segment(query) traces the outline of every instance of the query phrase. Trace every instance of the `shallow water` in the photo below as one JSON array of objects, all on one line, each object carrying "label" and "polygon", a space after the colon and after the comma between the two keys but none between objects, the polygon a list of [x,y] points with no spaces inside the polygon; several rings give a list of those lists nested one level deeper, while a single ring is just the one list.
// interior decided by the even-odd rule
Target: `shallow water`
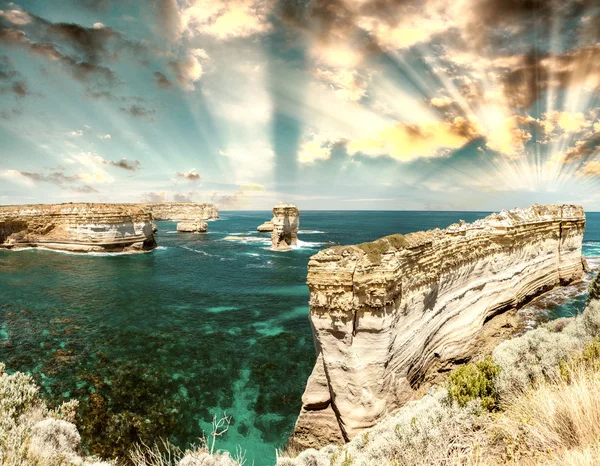
[{"label": "shallow water", "polygon": [[[210,222],[208,234],[176,234],[174,222],[158,222],[160,249],[144,255],[76,255],[36,250],[0,251],[0,358],[10,370],[30,371],[51,403],[72,397],[82,400],[81,413],[95,422],[81,426],[88,450],[112,453],[100,444],[111,443],[114,436],[135,440],[165,436],[182,446],[195,441],[204,429],[208,432],[213,415],[225,411],[233,417],[230,431],[216,443],[221,448],[234,450],[237,444],[247,451],[247,459],[257,466],[273,465],[276,448],[283,446],[292,429],[301,404],[300,398],[315,359],[308,314],[308,289],[305,284],[308,258],[319,250],[334,244],[355,244],[386,235],[446,226],[461,219],[472,221],[488,214],[468,212],[302,212],[299,248],[279,254],[268,249],[268,233],[258,234],[255,227],[271,217],[270,212],[224,212],[221,220]],[[541,308],[526,311],[533,322],[578,312],[585,299],[577,289],[571,297],[549,299]],[[600,256],[600,214],[589,214],[585,240],[585,255]],[[223,241],[231,235],[265,239],[261,242]]]}]

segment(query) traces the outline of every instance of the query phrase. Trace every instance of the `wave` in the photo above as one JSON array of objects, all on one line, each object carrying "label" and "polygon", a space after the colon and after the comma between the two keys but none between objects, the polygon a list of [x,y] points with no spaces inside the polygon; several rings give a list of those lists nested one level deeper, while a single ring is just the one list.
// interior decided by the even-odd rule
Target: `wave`
[{"label": "wave", "polygon": [[90,257],[88,256],[101,257],[108,257],[132,255],[138,255],[152,252],[156,250],[164,250],[168,247],[160,246],[150,251],[131,251],[109,252],[92,251],[88,252],[78,252],[42,247],[28,247],[12,249],[9,252],[33,251],[44,251],[61,254],[73,256]]},{"label": "wave", "polygon": [[300,230],[299,229],[298,234],[324,234],[327,232],[315,230]]},{"label": "wave", "polygon": [[211,257],[219,257],[219,256],[212,254],[206,252],[206,251],[194,249],[190,247],[186,246],[181,246],[181,248],[182,248],[195,253],[200,254]]}]

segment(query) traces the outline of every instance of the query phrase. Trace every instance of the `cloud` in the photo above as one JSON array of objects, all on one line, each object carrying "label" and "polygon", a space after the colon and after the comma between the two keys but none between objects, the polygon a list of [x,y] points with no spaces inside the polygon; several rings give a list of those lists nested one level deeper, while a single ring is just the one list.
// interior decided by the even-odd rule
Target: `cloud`
[{"label": "cloud", "polygon": [[73,137],[79,137],[83,135],[83,130],[72,130],[74,131],[70,131],[68,134]]},{"label": "cloud", "polygon": [[128,159],[124,158],[118,161],[104,161],[105,164],[115,167],[134,172],[141,169],[141,165],[140,161],[136,160],[129,161]]},{"label": "cloud", "polygon": [[576,141],[574,146],[568,149],[566,153],[566,161],[579,160],[584,159],[596,154],[600,151],[600,132],[597,132],[590,135],[588,138]]},{"label": "cloud", "polygon": [[209,59],[208,55],[204,49],[196,48],[188,51],[186,57],[181,60],[174,60],[170,62],[170,66],[176,76],[179,83],[182,88],[187,91],[191,91],[195,90],[195,83],[200,80],[204,72],[202,65],[202,63]]},{"label": "cloud", "polygon": [[272,0],[191,0],[181,11],[181,28],[186,35],[193,37],[200,35],[210,36],[220,40],[226,40],[244,38],[264,34],[272,28],[268,17],[276,3]]},{"label": "cloud", "polygon": [[3,18],[14,25],[21,26],[29,24],[32,20],[32,16],[25,11],[17,9],[8,10],[4,11],[0,10],[0,18]]},{"label": "cloud", "polygon": [[347,150],[352,155],[359,153],[371,156],[387,155],[399,161],[406,162],[421,158],[428,158],[443,157],[449,155],[449,151],[460,148],[480,135],[479,131],[472,123],[458,116],[451,121],[443,122],[434,122],[421,125],[408,124],[399,122],[385,128],[369,136],[348,139]]},{"label": "cloud", "polygon": [[47,183],[55,185],[62,189],[84,193],[88,193],[99,192],[87,184],[79,185],[73,184],[82,181],[81,177],[77,175],[67,175],[60,171],[56,171],[46,174],[31,172],[12,170],[8,170],[3,173],[3,177],[15,180],[20,180],[30,185],[34,185],[37,183]]},{"label": "cloud", "polygon": [[588,161],[583,165],[581,169],[577,171],[577,175],[584,177],[600,177],[600,161]]},{"label": "cloud", "polygon": [[20,47],[27,49],[31,54],[41,57],[52,63],[59,63],[75,79],[79,81],[88,81],[93,78],[106,85],[113,85],[116,81],[116,77],[113,71],[105,66],[99,65],[85,61],[80,61],[76,58],[66,55],[61,52],[51,43],[35,43],[29,40],[23,31],[7,28],[3,28],[0,24],[0,43],[7,46]]},{"label": "cloud", "polygon": [[322,133],[316,133],[312,132],[304,137],[299,149],[298,156],[298,162],[308,164],[321,160],[328,160],[331,156],[333,148],[337,145],[342,145],[346,142],[344,136],[321,132]]},{"label": "cloud", "polygon": [[15,69],[12,61],[7,55],[2,55],[0,58],[0,94],[13,93],[17,98],[22,98],[30,95],[29,88],[27,82],[20,72]]},{"label": "cloud", "polygon": [[154,0],[154,7],[156,11],[157,25],[158,26],[157,31],[163,38],[171,42],[181,39],[181,20],[177,0]]},{"label": "cloud", "polygon": [[146,203],[158,203],[167,202],[167,193],[166,191],[163,191],[159,192],[152,192],[144,193],[141,198],[139,202]]},{"label": "cloud", "polygon": [[167,89],[173,86],[173,83],[161,72],[157,71],[153,73],[154,78],[156,85],[164,89]]},{"label": "cloud", "polygon": [[199,181],[201,179],[200,175],[196,172],[194,168],[193,168],[188,172],[176,172],[175,175],[176,179],[174,180],[177,181],[177,178],[184,179],[191,182],[195,183]]},{"label": "cloud", "polygon": [[191,192],[183,193],[174,193],[173,198],[174,202],[194,202],[194,197],[198,196],[198,192],[194,191],[189,191]]},{"label": "cloud", "polygon": [[140,105],[135,104],[128,107],[121,107],[120,110],[122,112],[130,115],[134,117],[143,118],[148,118],[152,119],[152,117],[156,112],[157,110],[144,107]]},{"label": "cloud", "polygon": [[248,183],[240,186],[240,190],[244,191],[259,192],[265,191],[265,186],[257,183]]},{"label": "cloud", "polygon": [[367,93],[367,80],[361,77],[356,70],[340,69],[329,69],[317,68],[314,73],[317,78],[327,83],[340,98],[354,102],[360,101]]},{"label": "cloud", "polygon": [[100,139],[104,140],[108,140],[112,139],[112,136],[109,134],[107,134],[103,136],[99,136]]}]

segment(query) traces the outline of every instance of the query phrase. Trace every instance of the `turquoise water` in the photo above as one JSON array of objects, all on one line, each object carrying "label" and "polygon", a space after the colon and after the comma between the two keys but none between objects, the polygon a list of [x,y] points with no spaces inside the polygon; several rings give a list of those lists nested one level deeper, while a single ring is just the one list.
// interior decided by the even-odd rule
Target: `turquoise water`
[{"label": "turquoise water", "polygon": [[[314,348],[308,318],[306,270],[309,257],[328,245],[359,243],[386,235],[446,226],[461,219],[472,221],[488,214],[468,212],[301,212],[300,248],[286,253],[269,252],[269,235],[255,233],[255,227],[271,217],[269,212],[223,212],[223,218],[209,223],[208,234],[176,234],[174,222],[159,222],[158,250],[145,255],[79,256],[47,251],[0,251],[0,358],[9,369],[31,372],[51,404],[74,397],[81,400],[79,425],[88,451],[106,455],[123,453],[133,441],[167,437],[182,447],[193,442],[205,431],[209,431],[213,415],[225,411],[233,418],[230,430],[216,445],[234,451],[237,444],[247,451],[248,464],[263,466],[274,464],[275,449],[283,446],[291,432],[300,407],[304,385],[314,363]],[[589,214],[584,247],[587,256],[600,256],[600,214]],[[566,302],[551,303],[545,319],[578,311],[584,298],[572,296]],[[262,242],[230,242],[222,239],[230,234],[263,238]]]}]

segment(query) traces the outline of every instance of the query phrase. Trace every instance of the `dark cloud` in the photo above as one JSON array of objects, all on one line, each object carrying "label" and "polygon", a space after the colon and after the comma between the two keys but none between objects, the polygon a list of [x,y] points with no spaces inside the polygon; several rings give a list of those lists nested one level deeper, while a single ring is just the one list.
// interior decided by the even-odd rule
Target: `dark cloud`
[{"label": "dark cloud", "polygon": [[184,173],[180,172],[176,172],[175,175],[178,178],[182,178],[192,182],[196,182],[200,180],[201,178],[199,174],[197,173],[192,169],[190,172],[186,172]]},{"label": "dark cloud", "polygon": [[593,46],[587,46],[571,50],[562,54],[552,55],[533,51],[523,57],[520,65],[511,69],[504,74],[503,81],[505,94],[513,107],[519,109],[527,109],[535,102],[540,99],[547,90],[551,88],[563,90],[570,86],[574,86],[593,83],[595,80],[597,89],[600,82],[600,43]]},{"label": "dark cloud", "polygon": [[88,193],[99,192],[88,185],[71,185],[82,180],[78,175],[66,175],[62,172],[57,171],[47,174],[32,172],[19,171],[18,173],[22,176],[35,182],[39,182],[53,184],[63,189],[84,193]]},{"label": "dark cloud", "polygon": [[120,161],[107,161],[106,164],[115,167],[130,171],[136,171],[141,169],[141,165],[140,161],[136,160],[130,161],[123,157]]},{"label": "dark cloud", "polygon": [[51,62],[56,62],[61,64],[71,75],[75,79],[81,81],[88,81],[93,78],[106,85],[112,85],[117,82],[115,73],[108,67],[84,61],[78,61],[77,59],[62,53],[51,43],[32,43],[23,32],[14,29],[4,28],[0,27],[0,44],[25,48],[34,55],[39,56]]},{"label": "dark cloud", "polygon": [[14,69],[12,61],[5,55],[0,57],[0,93],[4,94],[7,93],[11,93],[18,97],[25,97],[30,95],[28,85],[21,73]]},{"label": "dark cloud", "polygon": [[144,107],[140,105],[135,104],[128,107],[121,107],[119,110],[130,115],[134,117],[143,118],[151,118],[156,112],[157,110]]},{"label": "dark cloud", "polygon": [[155,83],[160,87],[164,89],[167,89],[173,86],[173,84],[162,72],[156,71],[154,74]]},{"label": "dark cloud", "polygon": [[566,155],[566,160],[569,161],[587,159],[596,154],[600,151],[600,132],[598,132],[593,134],[587,138],[576,142],[574,146],[567,150]]}]

